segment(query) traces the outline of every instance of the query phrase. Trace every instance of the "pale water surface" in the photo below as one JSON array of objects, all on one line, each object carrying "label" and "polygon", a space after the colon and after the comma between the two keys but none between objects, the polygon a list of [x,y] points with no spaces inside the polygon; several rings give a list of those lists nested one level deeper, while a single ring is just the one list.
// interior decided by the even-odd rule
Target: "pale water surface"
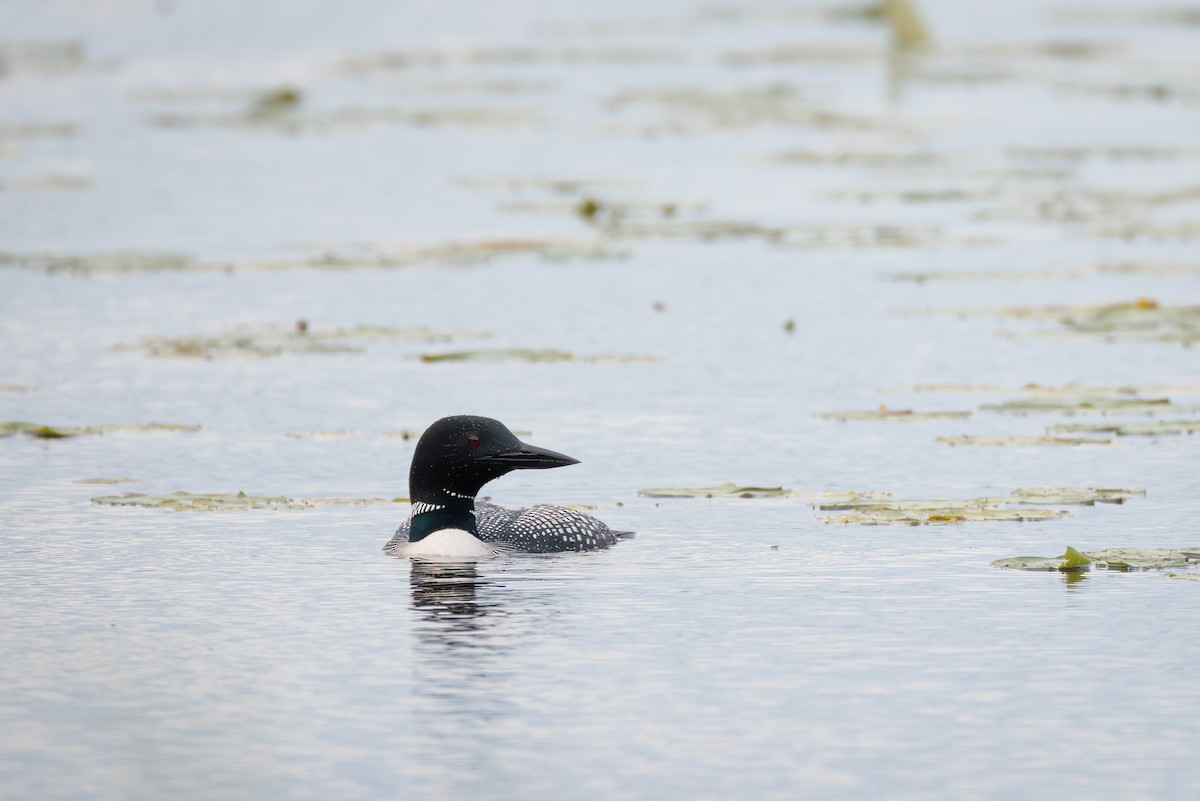
[{"label": "pale water surface", "polygon": [[[992,568],[998,557],[1099,548],[1200,546],[1196,436],[1116,437],[1109,447],[946,447],[937,436],[1040,434],[1050,425],[1107,418],[975,413],[967,420],[837,423],[814,415],[836,409],[974,410],[1037,384],[1167,385],[1176,404],[1200,404],[1200,351],[1173,343],[1036,336],[1058,325],[984,316],[899,315],[900,310],[1156,301],[1164,306],[1200,304],[1200,26],[1179,8],[1110,4],[921,2],[933,46],[908,55],[891,51],[885,26],[848,6],[505,2],[0,2],[0,252],[0,418],[62,426],[159,421],[203,425],[198,433],[127,431],[59,440],[0,438],[0,797],[7,799],[499,798],[1194,799],[1200,794],[1199,583],[1143,572],[1025,573]],[[570,470],[512,474],[487,489],[499,503],[591,504],[610,525],[640,534],[608,552],[501,558],[473,565],[413,564],[381,553],[405,504],[203,514],[92,504],[98,494],[180,491],[387,499],[404,495],[412,441],[386,434],[458,412],[488,414],[583,462]],[[796,490],[885,491],[910,499],[999,495],[1020,487],[1138,487],[1147,495],[1044,522],[864,527],[823,524],[805,498],[648,500],[637,490],[729,482]],[[291,326],[302,317],[314,331],[374,324],[490,332],[490,340],[432,343],[362,340],[364,352],[202,359],[112,349],[148,337],[220,333],[236,326]],[[514,240],[604,251],[596,258],[547,259],[529,252],[464,265],[452,249],[379,268],[378,255],[452,243]],[[654,362],[422,362],[417,355],[483,346],[658,357]],[[96,255],[165,252],[233,269],[93,270]],[[904,388],[929,381],[994,385],[990,392],[912,393]],[[620,222],[667,229],[602,228],[612,204],[633,204]],[[329,252],[360,266],[317,270],[299,263]],[[296,91],[279,109],[254,103],[282,86]],[[46,255],[86,257],[74,270],[55,270]],[[589,198],[601,205],[591,222],[576,211]],[[894,273],[938,274],[922,282],[888,279]]]}]

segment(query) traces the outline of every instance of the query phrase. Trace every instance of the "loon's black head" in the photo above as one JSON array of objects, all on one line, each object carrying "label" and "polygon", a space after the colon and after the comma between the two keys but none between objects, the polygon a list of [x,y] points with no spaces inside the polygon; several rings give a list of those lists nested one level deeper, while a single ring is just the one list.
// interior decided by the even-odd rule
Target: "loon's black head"
[{"label": "loon's black head", "polygon": [[477,416],[462,415],[442,418],[431,425],[419,439],[414,453],[410,474],[410,496],[412,501],[445,506],[466,504],[473,509],[473,499],[483,485],[515,469],[544,469],[578,464],[578,460],[556,452],[523,443],[504,425],[495,419]]}]

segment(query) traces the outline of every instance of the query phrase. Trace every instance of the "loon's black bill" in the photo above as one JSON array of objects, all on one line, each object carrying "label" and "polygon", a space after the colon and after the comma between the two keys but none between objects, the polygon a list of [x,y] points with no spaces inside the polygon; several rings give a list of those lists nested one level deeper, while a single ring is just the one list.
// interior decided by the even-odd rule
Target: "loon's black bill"
[{"label": "loon's black bill", "polygon": [[503,465],[515,469],[547,469],[578,464],[579,460],[554,451],[522,443],[518,448],[501,453],[480,458],[489,462]]}]

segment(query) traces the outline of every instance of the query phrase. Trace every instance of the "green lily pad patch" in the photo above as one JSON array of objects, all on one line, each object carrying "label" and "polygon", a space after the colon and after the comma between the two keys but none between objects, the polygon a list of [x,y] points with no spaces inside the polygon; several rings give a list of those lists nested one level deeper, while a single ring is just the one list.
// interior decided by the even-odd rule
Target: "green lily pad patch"
[{"label": "green lily pad patch", "polygon": [[785,497],[789,495],[790,491],[781,487],[765,487],[743,486],[730,483],[726,483],[710,487],[688,488],[657,488],[640,490],[638,494],[643,497],[658,498],[758,498]]},{"label": "green lily pad patch", "polygon": [[195,432],[201,430],[201,425],[170,423],[104,424],[79,427],[55,427],[27,422],[14,421],[0,423],[0,438],[23,434],[41,439],[59,439],[87,435],[99,435],[127,431],[150,431]]},{"label": "green lily pad patch", "polygon": [[969,411],[941,411],[915,412],[910,409],[891,409],[885,405],[881,405],[877,410],[859,410],[826,412],[815,415],[821,418],[842,421],[893,421],[910,422],[955,419],[966,419],[973,413]]},{"label": "green lily pad patch", "polygon": [[[1113,548],[1081,552],[1069,547],[1061,557],[1018,557],[996,560],[991,564],[1001,568],[1023,570],[1055,570],[1066,571],[1088,569],[1092,564],[1101,565],[1107,569],[1123,571],[1160,569],[1191,566],[1200,562],[1200,548],[1171,549],[1167,548]],[[1200,578],[1200,573],[1192,574],[1180,574],[1180,577],[1193,576]]]},{"label": "green lily pad patch", "polygon": [[381,505],[407,502],[407,499],[361,498],[308,498],[292,499],[282,496],[254,496],[241,492],[234,494],[197,494],[181,491],[165,495],[155,495],[140,493],[127,493],[115,496],[103,496],[91,498],[94,503],[115,506],[132,506],[180,511],[243,511],[255,509],[300,510],[322,506],[363,505]]}]

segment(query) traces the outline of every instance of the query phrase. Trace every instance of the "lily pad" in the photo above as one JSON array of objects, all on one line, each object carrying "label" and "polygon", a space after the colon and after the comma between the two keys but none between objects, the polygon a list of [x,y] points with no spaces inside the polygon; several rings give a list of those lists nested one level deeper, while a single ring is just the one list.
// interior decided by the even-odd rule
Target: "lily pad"
[{"label": "lily pad", "polygon": [[963,435],[937,437],[935,441],[939,443],[954,446],[1026,447],[1066,447],[1090,445],[1111,445],[1113,440],[1091,437],[1073,437],[1041,435],[979,436]]},{"label": "lily pad", "polygon": [[1105,563],[1109,568],[1125,570],[1139,570],[1186,566],[1197,561],[1196,548],[1180,549],[1158,548],[1141,549],[1129,548],[1110,548],[1101,550],[1085,552],[1093,561]]},{"label": "lily pad", "polygon": [[134,345],[118,345],[113,350],[143,350],[148,356],[189,358],[272,357],[287,354],[316,354],[361,353],[366,349],[361,343],[375,341],[382,342],[429,343],[488,338],[487,332],[442,330],[425,327],[395,327],[364,325],[354,327],[322,330],[310,328],[306,321],[301,320],[289,330],[276,326],[238,329],[219,334],[178,337],[145,337]]},{"label": "lily pad", "polygon": [[640,490],[638,494],[643,497],[660,498],[758,498],[783,497],[789,494],[789,490],[779,487],[763,487],[743,486],[730,483],[726,483],[710,487],[690,488],[657,488]]},{"label": "lily pad", "polygon": [[839,411],[819,413],[816,417],[841,421],[896,421],[909,422],[968,418],[972,413],[968,411],[943,411],[915,412],[910,409],[891,409],[882,404],[877,410],[865,410]]},{"label": "lily pad", "polygon": [[1024,415],[1042,413],[1051,413],[1068,415],[1085,414],[1130,414],[1153,415],[1183,411],[1193,411],[1200,407],[1174,405],[1168,397],[1151,398],[1094,396],[1090,397],[1035,397],[1010,400],[999,403],[980,405],[981,410],[1000,413]]},{"label": "lily pad", "polygon": [[1114,434],[1118,436],[1159,436],[1185,434],[1190,435],[1200,431],[1200,420],[1154,420],[1156,421],[1100,423],[1096,424],[1084,423],[1060,424],[1051,427],[1052,431],[1066,433],[1087,433]]},{"label": "lily pad", "polygon": [[181,511],[244,511],[254,509],[299,510],[321,506],[360,505],[380,505],[407,502],[407,499],[361,498],[310,498],[292,499],[282,496],[254,496],[241,492],[234,494],[196,494],[182,491],[164,495],[155,495],[140,493],[127,493],[117,496],[103,496],[92,498],[94,503],[115,506],[133,506]]},{"label": "lily pad", "polygon": [[997,560],[991,563],[996,567],[1025,570],[1078,570],[1087,568],[1091,564],[1100,564],[1112,570],[1145,570],[1187,566],[1200,562],[1200,552],[1195,548],[1178,549],[1162,548],[1139,549],[1135,548],[1112,548],[1081,552],[1069,547],[1062,557],[1019,557]]},{"label": "lily pad", "polygon": [[1057,571],[1066,572],[1083,570],[1089,567],[1092,560],[1087,556],[1068,546],[1063,555],[1056,557],[1018,557],[996,560],[992,562],[993,566],[1009,569],[1041,571]]},{"label": "lily pad", "polygon": [[77,427],[57,427],[18,421],[0,422],[0,437],[5,437],[24,434],[41,439],[59,439],[85,435],[96,435],[124,431],[158,431],[193,432],[201,430],[201,425],[170,423],[105,424]]},{"label": "lily pad", "polygon": [[569,362],[602,363],[640,363],[660,361],[656,357],[632,354],[619,355],[605,354],[579,356],[571,353],[552,349],[509,348],[505,349],[455,351],[439,353],[424,353],[419,356],[422,361],[431,363],[473,361],[512,361],[538,363]]},{"label": "lily pad", "polygon": [[1122,504],[1136,496],[1145,496],[1145,489],[1099,488],[1018,488],[1012,492],[1009,502],[1057,505],[1093,505],[1097,503]]},{"label": "lily pad", "polygon": [[1191,573],[1169,573],[1165,575],[1165,578],[1179,580],[1200,581],[1200,573],[1193,572]]}]

